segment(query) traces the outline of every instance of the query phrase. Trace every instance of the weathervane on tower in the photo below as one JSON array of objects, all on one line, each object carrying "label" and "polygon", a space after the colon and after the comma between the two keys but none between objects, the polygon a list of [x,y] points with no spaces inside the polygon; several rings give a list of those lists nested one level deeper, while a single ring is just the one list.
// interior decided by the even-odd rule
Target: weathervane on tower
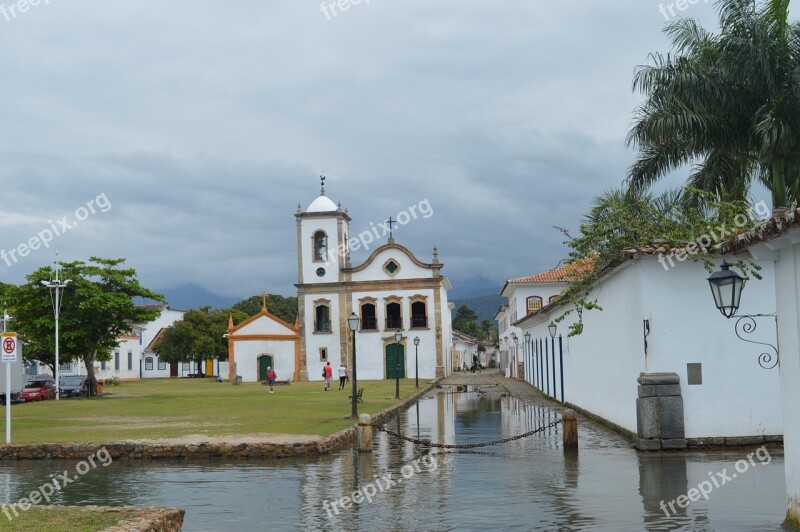
[{"label": "weathervane on tower", "polygon": [[326,177],[324,174],[324,172],[322,172],[320,176],[321,184],[321,195],[325,196],[325,192],[324,188]]}]

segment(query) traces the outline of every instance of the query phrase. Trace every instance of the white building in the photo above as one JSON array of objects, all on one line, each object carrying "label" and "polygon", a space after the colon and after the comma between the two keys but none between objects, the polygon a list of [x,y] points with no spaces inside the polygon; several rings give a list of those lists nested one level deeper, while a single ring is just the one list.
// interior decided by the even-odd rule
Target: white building
[{"label": "white building", "polygon": [[555,300],[561,292],[568,284],[568,280],[573,268],[563,266],[546,272],[507,280],[499,294],[507,299],[507,304],[502,305],[495,317],[498,322],[500,353],[500,368],[507,376],[522,377],[524,360],[521,354],[521,346],[523,342],[523,331],[515,324],[522,318],[538,311]]},{"label": "white building", "polygon": [[454,329],[453,334],[453,370],[462,370],[470,368],[473,363],[474,357],[478,357],[478,352],[479,342],[477,338]]},{"label": "white building", "polygon": [[[655,254],[635,253],[615,267],[603,272],[586,299],[597,302],[603,309],[583,311],[583,333],[568,338],[569,326],[579,319],[574,311],[557,324],[557,336],[552,338],[547,326],[573,307],[554,302],[514,323],[519,329],[521,355],[532,372],[526,372],[526,379],[556,399],[572,404],[607,420],[632,433],[637,433],[637,379],[641,373],[675,372],[680,378],[686,438],[709,442],[709,438],[730,438],[776,436],[782,435],[779,376],[777,368],[763,369],[759,364],[762,347],[744,342],[737,337],[730,321],[718,318],[706,280],[708,273],[700,262],[679,262],[672,268],[665,268]],[[775,295],[768,289],[775,280],[771,261],[758,261],[763,279],[749,281],[750,293],[743,302],[742,314],[771,313],[775,311]],[[742,337],[775,345],[774,320],[759,321],[757,331]],[[524,340],[526,332],[531,335],[529,343]]]},{"label": "white building", "polygon": [[293,326],[268,312],[266,305],[266,295],[264,293],[261,312],[253,316],[236,326],[230,320],[228,330],[228,376],[238,375],[246,382],[266,381],[267,369],[273,368],[279,380],[299,380],[300,352],[300,328],[297,323]]},{"label": "white building", "polygon": [[[171,364],[175,371],[171,372],[166,363],[159,362],[157,357],[150,349],[157,335],[162,334],[164,329],[183,318],[185,311],[173,309],[166,305],[158,305],[154,308],[160,309],[159,316],[147,323],[133,325],[130,334],[120,336],[118,346],[113,352],[109,361],[95,363],[95,375],[98,380],[117,378],[121,380],[137,380],[142,378],[180,376],[181,369],[178,363]],[[83,359],[59,364],[59,375],[87,375]],[[35,362],[26,368],[26,374],[51,373],[49,367]],[[187,366],[187,374],[191,372]]]},{"label": "white building", "polygon": [[[780,360],[780,380],[778,386],[782,408],[776,407],[776,411],[782,411],[782,421],[784,440],[784,460],[788,511],[786,519],[796,526],[800,526],[800,407],[800,331],[798,327],[800,320],[800,226],[800,212],[793,211],[762,224],[754,230],[737,238],[733,251],[746,248],[755,258],[765,262],[774,262],[774,283],[747,283],[743,291],[739,315],[751,313],[768,313],[775,310],[778,333],[777,344]],[[764,299],[775,296],[776,306],[760,306]],[[724,321],[717,315],[718,321]]]},{"label": "white building", "polygon": [[[329,361],[335,368],[342,362],[350,371],[352,367],[352,339],[346,319],[354,312],[359,318],[359,328],[356,334],[357,375],[360,380],[394,379],[397,371],[402,379],[415,374],[415,358],[419,361],[419,376],[428,379],[449,375],[452,367],[452,332],[448,297],[449,281],[439,273],[442,267],[435,248],[431,263],[422,262],[408,249],[389,238],[387,243],[377,247],[362,265],[351,265],[350,251],[367,244],[350,236],[348,213],[326,196],[323,190],[304,212],[298,205],[296,216],[298,256],[298,324],[294,326],[276,321],[275,317],[263,312],[257,320],[248,323],[248,335],[263,342],[281,341],[244,348],[241,325],[229,335],[231,360],[235,360],[238,374],[245,380],[256,380],[259,360],[268,357],[279,370],[279,379],[322,380],[322,368]],[[295,334],[300,335],[297,354],[291,342]],[[398,344],[395,336],[398,331],[403,335]],[[414,345],[414,338],[420,338],[418,347]]]}]

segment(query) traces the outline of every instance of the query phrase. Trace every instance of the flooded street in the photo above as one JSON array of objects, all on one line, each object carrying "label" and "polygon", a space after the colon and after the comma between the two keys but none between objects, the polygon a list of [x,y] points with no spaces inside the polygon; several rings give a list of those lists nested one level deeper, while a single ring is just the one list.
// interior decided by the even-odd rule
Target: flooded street
[{"label": "flooded street", "polygon": [[[752,458],[744,472],[737,473],[737,463],[755,448],[708,453],[636,453],[625,439],[581,418],[579,453],[562,452],[560,426],[508,443],[471,450],[432,450],[377,432],[373,454],[361,454],[348,450],[312,459],[228,462],[132,462],[117,460],[105,468],[98,468],[64,489],[53,502],[57,504],[144,505],[173,506],[186,508],[185,531],[322,529],[385,530],[473,530],[488,529],[565,530],[780,530],[785,513],[783,456],[776,447]],[[457,391],[453,388],[431,393],[386,426],[412,438],[452,444],[467,444],[514,436],[559,419],[560,413],[544,404],[527,403],[503,394],[504,389]],[[0,479],[4,502],[14,502],[48,480],[50,475],[74,464],[50,461],[0,463]],[[708,500],[701,498],[682,509],[675,501],[695,488],[708,485]]]}]

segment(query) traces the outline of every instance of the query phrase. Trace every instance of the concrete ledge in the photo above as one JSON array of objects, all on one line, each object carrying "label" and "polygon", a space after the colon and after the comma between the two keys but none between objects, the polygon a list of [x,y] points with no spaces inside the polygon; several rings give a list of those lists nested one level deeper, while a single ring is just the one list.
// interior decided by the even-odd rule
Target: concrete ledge
[{"label": "concrete ledge", "polygon": [[[565,406],[574,410],[583,416],[590,419],[594,422],[607,428],[619,434],[631,442],[635,443],[637,440],[637,434],[634,432],[627,429],[578,406],[566,401]],[[559,404],[557,401],[553,401]]]},{"label": "concrete ledge", "polygon": [[[351,426],[321,439],[307,442],[278,444],[269,442],[249,443],[209,443],[187,444],[152,443],[58,444],[0,445],[0,460],[66,459],[73,460],[81,460],[93,455],[104,448],[113,459],[153,460],[158,459],[245,459],[282,458],[330,453],[355,442],[357,421]],[[427,387],[399,403],[379,412],[372,417],[374,424],[382,424],[432,390],[439,381],[438,379]]]},{"label": "concrete ledge", "polygon": [[691,438],[687,438],[687,444],[689,448],[717,447],[729,447],[746,446],[761,445],[765,443],[783,444],[783,435],[759,435],[757,436],[721,437]]}]

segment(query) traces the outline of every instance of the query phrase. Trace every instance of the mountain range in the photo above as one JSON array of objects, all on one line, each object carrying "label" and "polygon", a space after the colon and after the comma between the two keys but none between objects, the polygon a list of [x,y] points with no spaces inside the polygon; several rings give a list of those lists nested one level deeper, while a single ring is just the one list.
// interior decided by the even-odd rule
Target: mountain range
[{"label": "mountain range", "polygon": [[[453,289],[448,293],[450,301],[454,303],[457,309],[461,304],[466,304],[478,314],[479,321],[485,319],[492,320],[500,304],[504,303],[504,298],[498,295],[502,283],[481,276],[461,282],[453,281]],[[214,309],[219,308],[228,308],[244,298],[219,295],[211,292],[201,285],[194,283],[188,283],[177,287],[165,288],[160,291],[166,298],[172,308],[187,310],[207,305]]]}]

